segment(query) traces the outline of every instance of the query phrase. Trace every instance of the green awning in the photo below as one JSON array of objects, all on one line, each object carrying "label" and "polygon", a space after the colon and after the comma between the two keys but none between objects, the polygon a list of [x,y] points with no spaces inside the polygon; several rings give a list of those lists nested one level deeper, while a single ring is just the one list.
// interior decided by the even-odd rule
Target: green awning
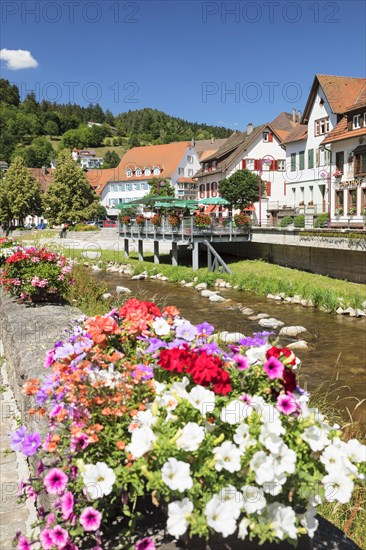
[{"label": "green awning", "polygon": [[208,205],[220,205],[227,206],[231,203],[225,199],[221,197],[211,197],[213,198],[209,198],[203,199],[198,201],[199,204]]}]

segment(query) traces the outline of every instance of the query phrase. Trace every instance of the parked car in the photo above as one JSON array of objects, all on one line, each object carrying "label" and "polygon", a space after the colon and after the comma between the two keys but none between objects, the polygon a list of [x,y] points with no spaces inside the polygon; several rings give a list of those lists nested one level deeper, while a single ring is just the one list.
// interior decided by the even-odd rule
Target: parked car
[{"label": "parked car", "polygon": [[41,223],[37,225],[36,228],[37,229],[45,229],[47,228],[47,224],[45,223]]},{"label": "parked car", "polygon": [[113,228],[117,227],[117,223],[116,220],[103,220],[103,228]]}]

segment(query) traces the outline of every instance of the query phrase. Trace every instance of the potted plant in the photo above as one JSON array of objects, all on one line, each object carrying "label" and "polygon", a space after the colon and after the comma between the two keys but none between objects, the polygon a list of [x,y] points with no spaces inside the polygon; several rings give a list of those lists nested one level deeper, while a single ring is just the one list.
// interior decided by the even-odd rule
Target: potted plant
[{"label": "potted plant", "polygon": [[343,215],[343,210],[344,212],[343,206],[339,206],[335,208],[335,215],[338,216]]},{"label": "potted plant", "polygon": [[159,214],[155,214],[151,217],[150,222],[156,227],[160,227],[162,222],[161,216]]},{"label": "potted plant", "polygon": [[210,340],[215,328],[207,322],[192,326],[173,305],[160,309],[153,303],[131,298],[119,309],[78,322],[70,335],[47,352],[44,363],[50,372],[45,381],[33,378],[25,382],[23,391],[37,402],[33,412],[41,411],[49,427],[44,436],[20,426],[11,436],[11,448],[28,456],[37,455],[38,467],[30,480],[22,483],[23,499],[34,497],[36,506],[42,504],[45,496],[50,496],[49,508],[42,507],[29,537],[18,532],[15,539],[19,548],[51,548],[57,536],[58,548],[106,548],[110,544],[105,540],[108,526],[122,516],[123,548],[155,548],[155,544],[146,534],[146,525],[137,512],[144,508],[135,504],[146,496],[167,515],[166,528],[168,534],[189,544],[195,537],[212,542],[219,536],[222,549],[231,535],[242,541],[247,539],[275,544],[288,541],[295,545],[305,535],[313,536],[317,528],[316,507],[321,502],[348,503],[357,484],[362,483],[366,472],[364,446],[355,439],[345,442],[338,424],[329,424],[319,410],[309,405],[309,395],[299,387],[297,376],[298,359],[291,350],[277,346],[268,332],[241,339],[235,345],[219,346]]},{"label": "potted plant", "polygon": [[18,247],[15,252],[6,259],[2,273],[0,278],[0,282],[4,287],[7,292],[23,301],[56,301],[65,296],[69,285],[74,283],[71,277],[72,266],[65,257],[44,248],[32,247]]},{"label": "potted plant", "polygon": [[314,204],[312,200],[309,201],[307,206],[310,208],[313,208],[314,206]]},{"label": "potted plant", "polygon": [[143,214],[137,214],[135,220],[136,224],[140,226],[142,226],[144,225],[146,220]]},{"label": "potted plant", "polygon": [[251,224],[251,220],[250,216],[246,215],[244,212],[240,212],[240,213],[235,215],[234,218],[234,222],[237,228],[238,227],[243,227],[248,226]]},{"label": "potted plant", "polygon": [[124,225],[130,225],[131,221],[131,218],[129,214],[125,214],[120,216],[120,222]]},{"label": "potted plant", "polygon": [[207,214],[203,213],[199,213],[195,216],[194,221],[195,225],[198,227],[203,229],[206,228],[210,227],[211,223],[211,217]]},{"label": "potted plant", "polygon": [[179,217],[175,214],[170,214],[168,218],[169,223],[172,227],[174,229],[178,227],[180,222]]},{"label": "potted plant", "polygon": [[337,178],[342,176],[343,174],[343,170],[337,169],[332,175]]},{"label": "potted plant", "polygon": [[356,214],[357,212],[357,208],[355,206],[351,206],[348,210],[348,215],[352,216]]}]

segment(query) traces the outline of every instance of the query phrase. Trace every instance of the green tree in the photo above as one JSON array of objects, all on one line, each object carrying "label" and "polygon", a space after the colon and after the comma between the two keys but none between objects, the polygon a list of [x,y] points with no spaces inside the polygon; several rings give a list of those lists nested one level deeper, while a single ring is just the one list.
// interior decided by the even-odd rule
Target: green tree
[{"label": "green tree", "polygon": [[24,161],[21,157],[16,157],[7,171],[5,179],[1,187],[0,208],[0,220],[9,224],[12,219],[18,220],[20,225],[24,224],[24,219],[29,215],[38,215],[42,213],[42,202],[41,198],[42,194],[39,184],[32,174],[29,171]]},{"label": "green tree", "polygon": [[99,203],[96,210],[95,217],[96,220],[104,220],[108,218],[107,210],[106,209],[103,205]]},{"label": "green tree", "polygon": [[51,158],[54,156],[54,150],[50,142],[47,138],[42,136],[35,138],[32,142],[32,146],[31,146],[34,151],[36,159],[36,163],[32,166],[35,167],[49,166]]},{"label": "green tree", "polygon": [[26,112],[32,114],[36,114],[38,113],[40,109],[40,105],[37,101],[36,96],[34,91],[31,91],[24,100],[21,105],[22,109]]},{"label": "green tree", "polygon": [[238,170],[231,176],[219,182],[219,191],[221,196],[225,199],[229,201],[232,206],[237,207],[243,207],[250,203],[258,202],[260,189],[259,185],[261,181],[262,191],[263,195],[265,191],[265,183],[255,174],[247,170]]},{"label": "green tree", "polygon": [[51,136],[59,135],[59,129],[58,125],[55,121],[51,120],[48,120],[45,125],[44,127],[45,133]]},{"label": "green tree", "polygon": [[59,153],[57,167],[54,173],[54,182],[50,185],[47,193],[44,198],[45,216],[51,225],[65,223],[76,223],[91,219],[95,219],[99,201],[98,197],[91,187],[84,173],[78,165],[72,159],[68,150]]},{"label": "green tree", "polygon": [[103,168],[113,168],[117,167],[121,160],[118,154],[114,151],[107,151],[104,156],[103,159],[104,163],[103,164]]},{"label": "green tree", "polygon": [[20,101],[19,90],[15,84],[11,85],[9,81],[5,79],[0,79],[0,101],[1,101],[9,105],[19,106]]},{"label": "green tree", "polygon": [[148,195],[152,195],[173,196],[175,195],[174,189],[170,184],[169,180],[164,180],[157,178],[152,178],[149,182],[150,189]]}]

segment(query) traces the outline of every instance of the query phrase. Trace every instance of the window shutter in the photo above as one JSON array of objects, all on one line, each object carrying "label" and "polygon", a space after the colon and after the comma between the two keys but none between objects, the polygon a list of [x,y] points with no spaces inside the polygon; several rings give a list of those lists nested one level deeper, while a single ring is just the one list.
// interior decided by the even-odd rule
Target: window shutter
[{"label": "window shutter", "polygon": [[273,142],[273,135],[272,133],[268,133],[268,142]]},{"label": "window shutter", "polygon": [[273,169],[274,171],[278,171],[278,160],[274,160],[273,163]]},{"label": "window shutter", "polygon": [[262,170],[262,160],[260,159],[255,159],[254,162],[254,170],[258,170],[258,171]]},{"label": "window shutter", "polygon": [[203,199],[205,194],[204,190],[205,188],[204,184],[203,186],[202,184],[200,187],[200,198]]},{"label": "window shutter", "polygon": [[242,168],[243,170],[246,169],[246,159],[242,159]]},{"label": "window shutter", "polygon": [[271,182],[268,182],[267,180],[266,185],[266,193],[267,197],[270,197],[271,195]]},{"label": "window shutter", "polygon": [[211,186],[212,196],[212,197],[216,197],[217,195],[217,182],[212,182]]}]

